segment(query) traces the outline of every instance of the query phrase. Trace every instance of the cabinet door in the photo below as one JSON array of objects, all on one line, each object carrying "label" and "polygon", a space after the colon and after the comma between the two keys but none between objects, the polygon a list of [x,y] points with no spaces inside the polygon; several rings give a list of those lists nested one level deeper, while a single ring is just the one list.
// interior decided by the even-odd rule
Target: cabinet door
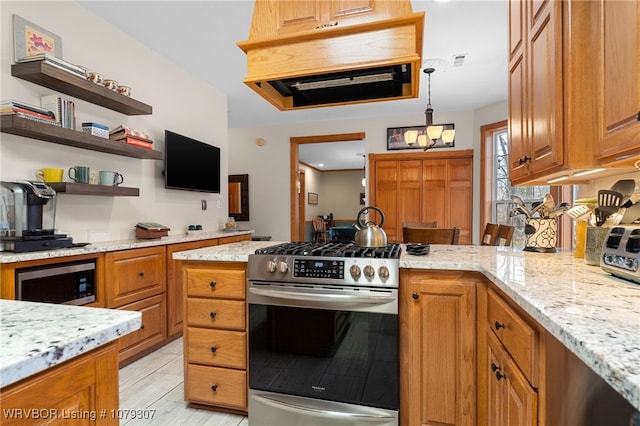
[{"label": "cabinet door", "polygon": [[599,154],[608,161],[614,161],[631,155],[640,156],[640,27],[640,1],[606,1],[602,0],[598,2],[603,23],[601,36],[603,53],[602,61],[603,65],[602,88],[602,130]]},{"label": "cabinet door", "polygon": [[445,214],[448,219],[447,227],[460,227],[459,244],[471,244],[472,240],[472,225],[473,179],[472,160],[468,159],[449,159],[447,166],[447,178],[448,194],[447,201],[445,205]]},{"label": "cabinet door", "polygon": [[398,170],[398,177],[397,188],[398,194],[397,203],[398,207],[396,229],[398,229],[398,241],[402,241],[402,222],[416,222],[420,221],[420,216],[422,184],[422,162],[419,160],[405,160],[397,162]]},{"label": "cabinet door", "polygon": [[402,241],[402,231],[398,211],[399,213],[397,184],[398,178],[398,170],[397,161],[393,160],[381,160],[375,162],[375,181],[373,189],[375,192],[375,206],[382,210],[385,215],[385,221],[383,227],[389,242],[397,242]]},{"label": "cabinet door", "polygon": [[106,307],[114,308],[143,299],[150,296],[166,292],[166,267],[165,246],[111,252],[105,255],[105,278]]},{"label": "cabinet door", "polygon": [[118,309],[139,311],[142,315],[142,327],[134,332],[124,336],[119,339],[119,360],[122,364],[125,361],[132,361],[134,356],[145,350],[163,342],[167,335],[166,312],[166,294],[161,294],[136,302],[123,306]]},{"label": "cabinet door", "polygon": [[489,407],[487,412],[489,424],[493,425],[506,426],[516,425],[521,426],[537,426],[537,393],[529,384],[514,362],[500,344],[497,339],[491,332],[487,332],[488,336],[488,357],[489,363],[486,367],[488,371],[488,379],[487,388]]},{"label": "cabinet door", "polygon": [[563,76],[562,57],[562,2],[531,2],[525,3],[529,7],[528,16],[530,25],[528,29],[528,52],[525,58],[527,90],[525,94],[529,112],[528,118],[530,147],[529,157],[531,157],[530,173],[540,173],[562,164],[564,152],[563,130],[563,89],[562,80]]},{"label": "cabinet door", "polygon": [[423,184],[421,221],[427,222],[430,221],[437,221],[439,227],[447,227],[448,220],[447,219],[445,206],[447,202],[447,160],[443,159],[435,159],[433,160],[423,160],[422,167],[422,186]]},{"label": "cabinet door", "polygon": [[475,290],[476,280],[473,276],[462,273],[444,272],[437,273],[412,270],[401,270],[399,318],[400,322],[401,396],[400,407],[401,425],[475,425],[475,338]]}]

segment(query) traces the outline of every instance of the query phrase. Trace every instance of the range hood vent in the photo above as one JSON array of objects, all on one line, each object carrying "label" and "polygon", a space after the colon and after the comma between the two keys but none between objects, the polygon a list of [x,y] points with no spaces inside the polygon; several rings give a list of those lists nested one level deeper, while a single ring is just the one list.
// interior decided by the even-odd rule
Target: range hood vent
[{"label": "range hood vent", "polygon": [[[424,13],[412,13],[409,1],[383,1],[369,2],[365,0],[356,3],[368,3],[371,7],[359,7],[355,14],[359,19],[339,19],[327,24],[316,20],[319,24],[310,29],[298,26],[296,31],[283,30],[282,17],[285,13],[283,2],[275,0],[258,0],[255,4],[250,39],[236,44],[247,54],[248,74],[243,82],[281,111],[418,97]],[[369,15],[361,16],[361,10],[369,10]],[[340,3],[322,1],[321,4],[333,5]]]}]

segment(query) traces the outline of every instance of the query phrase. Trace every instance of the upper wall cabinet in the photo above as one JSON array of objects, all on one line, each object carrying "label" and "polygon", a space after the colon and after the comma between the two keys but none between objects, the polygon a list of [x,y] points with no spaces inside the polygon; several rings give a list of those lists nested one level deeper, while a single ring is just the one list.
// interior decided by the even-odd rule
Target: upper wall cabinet
[{"label": "upper wall cabinet", "polygon": [[[637,2],[631,2],[633,11],[621,11],[625,15],[632,14],[627,20],[633,31],[617,30],[619,40],[604,38],[601,17],[604,12],[613,21],[621,9],[632,9],[623,2],[608,1],[598,2],[571,1],[557,2],[536,2],[528,0],[511,0],[509,6],[509,96],[510,174],[513,184],[545,184],[552,178],[566,178],[565,183],[581,182],[585,179],[574,175],[579,172],[600,167],[602,125],[619,127],[620,122],[629,123],[630,110],[639,111],[638,101]],[[622,112],[602,112],[613,107],[620,94],[606,93],[612,101],[603,101],[604,93],[615,87],[624,88],[625,93],[634,89],[632,99],[626,102]],[[638,146],[638,126],[634,125],[631,130],[618,138],[618,143],[610,151],[629,150],[631,145],[640,153]],[[604,84],[606,69],[624,77]],[[631,57],[619,62],[622,69],[614,64],[603,65],[614,58],[627,55]],[[611,166],[627,166],[630,164],[611,164]],[[635,80],[632,84],[625,80]]]},{"label": "upper wall cabinet", "polygon": [[600,71],[603,77],[599,79],[599,94],[603,100],[601,104],[601,129],[598,155],[603,165],[634,162],[640,159],[640,1],[601,1],[594,2],[601,23],[600,30],[602,57]]}]

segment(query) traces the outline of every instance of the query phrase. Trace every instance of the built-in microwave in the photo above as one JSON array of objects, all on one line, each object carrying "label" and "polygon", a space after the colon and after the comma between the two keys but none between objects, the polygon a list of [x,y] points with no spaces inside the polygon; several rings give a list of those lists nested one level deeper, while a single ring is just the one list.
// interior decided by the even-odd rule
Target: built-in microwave
[{"label": "built-in microwave", "polygon": [[54,264],[20,269],[16,269],[15,292],[17,300],[74,305],[83,305],[95,302],[96,298],[96,265],[95,260]]}]

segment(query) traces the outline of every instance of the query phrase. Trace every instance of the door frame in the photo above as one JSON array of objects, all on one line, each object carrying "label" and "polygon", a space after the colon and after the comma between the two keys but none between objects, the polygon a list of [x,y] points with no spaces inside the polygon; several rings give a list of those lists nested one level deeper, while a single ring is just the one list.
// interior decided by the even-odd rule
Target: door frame
[{"label": "door frame", "polygon": [[294,137],[290,137],[290,238],[291,241],[304,241],[304,227],[305,219],[303,215],[304,211],[304,195],[300,196],[298,189],[299,175],[299,145],[310,143],[345,142],[365,140],[366,136],[366,132],[357,132],[353,133],[349,133]]}]

